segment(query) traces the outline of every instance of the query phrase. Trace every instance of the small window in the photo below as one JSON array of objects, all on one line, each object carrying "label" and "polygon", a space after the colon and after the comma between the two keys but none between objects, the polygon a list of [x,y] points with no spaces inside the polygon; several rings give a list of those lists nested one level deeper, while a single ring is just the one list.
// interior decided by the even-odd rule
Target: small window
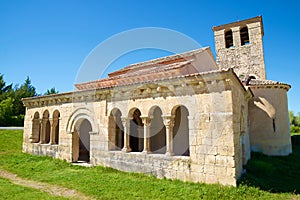
[{"label": "small window", "polygon": [[229,30],[225,32],[225,38],[226,48],[230,48],[233,47],[233,37],[232,30]]},{"label": "small window", "polygon": [[248,28],[247,27],[243,27],[245,28],[240,29],[240,33],[241,43],[242,47],[244,45],[246,45],[250,43],[249,38]]}]

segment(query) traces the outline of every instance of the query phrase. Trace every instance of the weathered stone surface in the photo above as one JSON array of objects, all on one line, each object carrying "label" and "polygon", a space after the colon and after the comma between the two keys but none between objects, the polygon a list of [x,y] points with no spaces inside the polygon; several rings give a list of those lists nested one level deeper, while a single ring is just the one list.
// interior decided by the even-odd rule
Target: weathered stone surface
[{"label": "weathered stone surface", "polygon": [[[143,173],[156,176],[195,182],[218,183],[235,186],[237,179],[241,176],[244,166],[250,158],[250,149],[270,155],[288,155],[291,151],[290,135],[289,137],[286,93],[291,86],[282,83],[263,80],[244,82],[239,79],[239,75],[254,75],[258,78],[265,79],[265,72],[262,47],[263,30],[260,17],[258,17],[217,27],[214,27],[218,67],[228,69],[217,69],[209,48],[205,48],[129,66],[110,74],[109,78],[77,85],[79,91],[31,98],[23,100],[26,110],[24,123],[23,152],[39,155],[47,155],[72,162],[83,161],[89,162],[93,165],[101,165],[125,171]],[[241,46],[240,27],[248,27],[250,44]],[[232,29],[234,48],[225,48],[224,32]]]},{"label": "weathered stone surface", "polygon": [[[256,78],[261,79],[266,79],[264,60],[263,48],[262,41],[263,34],[262,23],[262,17],[256,17],[251,19],[238,22],[239,23],[233,23],[229,25],[225,25],[214,27],[215,34],[216,48],[217,57],[216,59],[218,66],[226,68],[233,68],[237,75],[246,77],[248,75],[255,75]],[[226,31],[231,29],[233,33],[233,48],[226,48],[224,35]],[[249,44],[242,45],[240,37],[240,28],[248,27],[249,39]]]}]

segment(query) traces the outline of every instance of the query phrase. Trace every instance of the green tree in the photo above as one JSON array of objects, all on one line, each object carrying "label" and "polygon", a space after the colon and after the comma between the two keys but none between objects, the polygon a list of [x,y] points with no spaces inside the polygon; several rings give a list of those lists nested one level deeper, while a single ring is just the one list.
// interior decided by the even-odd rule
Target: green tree
[{"label": "green tree", "polygon": [[292,125],[290,127],[290,132],[293,133],[300,133],[300,127]]},{"label": "green tree", "polygon": [[294,125],[295,123],[295,119],[294,112],[293,111],[289,111],[289,120],[291,125]]},{"label": "green tree", "polygon": [[294,122],[295,124],[295,125],[300,127],[300,114],[298,111],[297,116],[294,117],[294,121],[296,122]]},{"label": "green tree", "polygon": [[31,82],[28,76],[25,81],[20,87],[17,85],[15,86],[14,91],[14,96],[13,94],[14,100],[14,113],[16,116],[20,115],[24,115],[25,113],[25,107],[24,107],[22,102],[22,98],[32,97],[37,95],[35,87],[31,85]]},{"label": "green tree", "polygon": [[25,112],[25,107],[23,106],[22,99],[23,98],[36,96],[36,90],[34,86],[32,86],[29,77],[27,77],[25,81],[21,86],[17,85],[16,85],[13,89],[12,84],[8,85],[7,86],[5,82],[1,73],[0,76],[0,126],[22,126],[23,124]]},{"label": "green tree", "polygon": [[293,111],[289,111],[290,128],[290,132],[293,133],[300,133],[300,112],[298,112],[296,116],[295,116]]},{"label": "green tree", "polygon": [[60,92],[56,90],[54,86],[53,88],[47,90],[46,93],[43,94],[45,95],[58,94]]},{"label": "green tree", "polygon": [[3,77],[5,76],[2,74],[0,74],[0,101],[1,101],[7,98],[12,91],[12,84],[8,85],[6,85],[6,84]]},{"label": "green tree", "polygon": [[9,97],[6,99],[1,101],[0,104],[0,126],[8,126],[13,125],[12,122],[13,110],[14,102],[12,98],[10,97]]}]

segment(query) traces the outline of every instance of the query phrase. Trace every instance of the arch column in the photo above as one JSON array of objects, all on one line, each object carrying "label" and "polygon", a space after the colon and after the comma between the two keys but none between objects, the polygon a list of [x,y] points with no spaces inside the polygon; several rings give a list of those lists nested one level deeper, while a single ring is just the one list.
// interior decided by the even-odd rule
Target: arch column
[{"label": "arch column", "polygon": [[131,152],[130,143],[130,120],[133,118],[126,117],[122,117],[121,119],[124,129],[124,146],[122,150],[124,152]]},{"label": "arch column", "polygon": [[116,143],[116,116],[109,116],[109,127],[108,125],[109,131],[109,150],[111,150],[115,149]]},{"label": "arch column", "polygon": [[32,133],[29,139],[31,143],[35,143],[40,141],[40,119],[32,119]]},{"label": "arch column", "polygon": [[[52,144],[51,139],[52,138],[53,138],[52,134],[53,128],[53,119],[51,118],[47,118],[49,119],[45,122],[49,121],[50,126],[49,127],[50,131],[49,129],[50,134],[49,132],[50,135],[49,136],[49,142],[46,144]],[[46,126],[45,133],[45,139],[46,137],[47,133],[46,135],[47,131],[47,127]]]},{"label": "arch column", "polygon": [[56,144],[56,128],[58,125],[59,119],[57,118],[53,118],[55,119],[49,119],[50,123],[51,130],[50,139],[50,144]]},{"label": "arch column", "polygon": [[162,118],[163,118],[163,122],[166,128],[166,155],[170,156],[174,155],[173,148],[173,134],[174,120],[175,116],[169,115],[163,115]]},{"label": "arch column", "polygon": [[73,130],[75,131],[71,132],[72,136],[72,153],[71,151],[72,162],[77,162],[79,157],[79,132],[78,134],[77,130]]},{"label": "arch column", "polygon": [[55,139],[54,133],[55,135],[55,130],[54,125],[55,127],[54,119],[53,118],[49,118],[50,126],[50,143],[51,145],[55,143],[54,140],[55,142],[54,138]]},{"label": "arch column", "polygon": [[141,117],[142,119],[142,121],[144,125],[144,148],[142,153],[146,154],[151,153],[150,148],[150,130],[151,118],[147,116],[145,117]]},{"label": "arch column", "polygon": [[43,119],[45,118],[41,119],[40,118],[41,130],[40,136],[41,134],[40,140],[40,144],[44,144],[45,142],[46,137],[45,139],[46,135],[46,126],[48,119]]}]

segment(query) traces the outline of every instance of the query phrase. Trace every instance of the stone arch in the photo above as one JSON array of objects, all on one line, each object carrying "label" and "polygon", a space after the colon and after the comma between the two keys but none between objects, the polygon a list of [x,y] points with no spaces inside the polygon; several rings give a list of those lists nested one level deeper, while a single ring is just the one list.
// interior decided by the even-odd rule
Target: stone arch
[{"label": "stone arch", "polygon": [[175,155],[188,156],[190,155],[189,148],[189,119],[188,121],[189,112],[185,105],[176,105],[172,110],[172,114],[174,117],[173,137],[173,147],[174,153]]},{"label": "stone arch", "polygon": [[30,137],[30,139],[29,137],[31,143],[38,143],[40,140],[40,115],[38,111],[37,110],[34,114],[32,121],[32,133]]},{"label": "stone arch", "polygon": [[130,132],[129,145],[131,149],[132,152],[142,152],[144,148],[144,126],[141,117],[141,111],[137,108],[132,108],[129,112],[128,117],[129,115],[130,121],[130,127],[129,125]]},{"label": "stone arch", "polygon": [[75,123],[75,128],[73,133],[72,134],[72,161],[75,162],[79,161],[88,162],[90,161],[90,134],[92,131],[92,126],[89,120],[88,120],[84,118],[79,118]]},{"label": "stone arch", "polygon": [[251,77],[251,79],[258,79],[257,75],[251,73],[250,72],[249,77]]},{"label": "stone arch", "polygon": [[244,28],[243,26],[240,30],[240,34],[241,46],[245,45],[250,43],[249,36],[248,28],[246,25]]},{"label": "stone arch", "polygon": [[166,153],[166,128],[163,122],[162,113],[162,111],[160,107],[158,106],[152,106],[149,111],[149,115],[151,119],[150,128],[150,152],[155,153],[159,153],[163,154]]},{"label": "stone arch", "polygon": [[40,141],[42,144],[46,144],[50,143],[50,136],[51,126],[49,118],[50,115],[48,110],[46,110],[43,112],[42,125],[42,132]]},{"label": "stone arch", "polygon": [[233,33],[231,29],[227,30],[225,32],[225,46],[226,48],[230,48],[234,46],[233,43]]},{"label": "stone arch", "polygon": [[50,143],[55,144],[59,144],[59,136],[60,128],[59,130],[60,121],[59,123],[60,117],[60,112],[57,110],[56,109],[53,113],[52,118],[53,122],[52,123],[52,142]]},{"label": "stone arch", "polygon": [[109,150],[120,150],[123,148],[124,144],[124,128],[122,124],[121,118],[122,114],[120,110],[121,109],[115,108],[110,112],[108,129],[109,145]]},{"label": "stone arch", "polygon": [[[94,113],[89,110],[90,109],[84,108],[78,108],[72,113],[67,122],[66,130],[68,134],[69,133],[72,134],[72,162],[76,162],[79,160],[86,161],[84,162],[89,162],[90,158],[90,133],[97,133],[99,132],[98,125],[94,119]],[[86,147],[85,149],[82,147]]]},{"label": "stone arch", "polygon": [[67,133],[73,133],[75,129],[76,122],[79,120],[86,119],[90,122],[92,127],[92,131],[97,133],[99,132],[98,125],[94,119],[95,119],[94,114],[93,112],[86,108],[78,108],[71,114],[67,122],[67,124],[66,129]]}]

